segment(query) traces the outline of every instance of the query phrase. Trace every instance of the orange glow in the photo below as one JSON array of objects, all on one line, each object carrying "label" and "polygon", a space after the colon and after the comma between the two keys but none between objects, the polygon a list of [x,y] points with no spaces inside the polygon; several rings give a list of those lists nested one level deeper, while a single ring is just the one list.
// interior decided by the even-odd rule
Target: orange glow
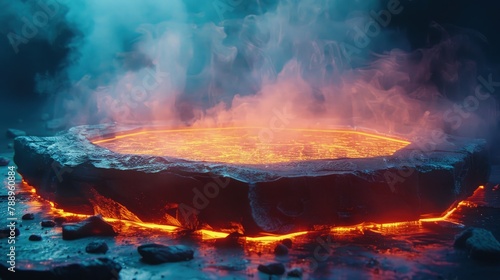
[{"label": "orange glow", "polygon": [[[475,191],[473,195],[467,200],[462,201],[457,204],[457,206],[451,209],[439,217],[431,218],[423,218],[416,221],[410,221],[378,224],[374,223],[366,223],[350,226],[343,226],[333,227],[329,230],[333,233],[341,235],[354,232],[357,233],[361,233],[367,229],[381,231],[393,228],[399,228],[411,226],[420,227],[422,223],[429,222],[447,221],[454,223],[452,216],[456,211],[462,207],[473,207],[476,205],[468,200],[471,199],[473,201],[474,197],[483,195],[484,187],[480,186]],[[113,218],[104,217],[105,220],[109,222],[120,222],[128,226],[140,228],[145,228],[152,229],[174,233],[182,229],[182,228],[175,226],[157,224],[124,220]],[[299,236],[306,235],[310,231],[302,231],[293,233],[279,235],[264,233],[260,236],[256,237],[245,237],[246,241],[264,243],[262,244],[273,243],[288,238],[293,238]],[[197,232],[201,235],[202,240],[210,240],[227,237],[229,233],[227,232],[221,232],[210,230],[202,229]],[[65,217],[71,217],[86,218],[90,215],[86,215],[71,213],[55,207],[53,202],[49,202],[52,207],[53,214],[56,214]]]},{"label": "orange glow", "polygon": [[[378,224],[376,223],[366,223],[350,226],[336,226],[331,228],[330,232],[340,235],[352,233],[361,233],[366,229],[382,232],[382,230],[404,228],[409,226],[416,227],[421,227],[423,223],[444,221],[456,223],[452,215],[462,207],[476,207],[478,204],[474,203],[484,196],[485,186],[479,186],[469,198],[456,204],[457,205],[439,217],[428,218],[424,218],[414,221],[408,221]],[[129,227],[153,229],[173,233],[180,231],[182,228],[177,226],[156,224],[137,221],[133,221],[107,217],[103,217],[106,221],[114,223],[121,223]],[[277,242],[284,239],[297,237],[308,234],[311,231],[303,231],[287,234],[274,234],[264,233],[260,236],[254,237],[245,237],[245,241],[258,242],[264,244]],[[221,232],[212,230],[202,229],[197,231],[201,236],[202,240],[212,240],[220,238],[224,238],[228,236],[230,232]],[[52,214],[56,216],[67,217],[74,217],[84,219],[91,215],[78,214],[65,211],[56,207],[52,201],[47,201],[50,205]],[[34,188],[24,181],[22,182],[25,187]],[[40,196],[34,194],[39,198]]]},{"label": "orange glow", "polygon": [[351,158],[365,158],[379,156],[390,155],[409,144],[406,140],[356,130],[302,129],[281,129],[272,131],[268,129],[255,127],[231,127],[224,128],[177,129],[169,130],[150,130],[116,136],[112,138],[93,141],[93,143],[122,154],[138,154],[175,157],[188,160],[248,164],[263,164],[324,159]]},{"label": "orange glow", "polygon": [[[152,229],[173,233],[182,229],[182,228],[175,226],[150,223],[133,221],[117,219],[115,218],[103,217],[107,222],[120,222],[128,226],[134,226],[139,228],[143,228]],[[246,237],[246,240],[249,241],[265,243],[270,243],[278,241],[283,239],[290,238],[306,234],[308,231],[304,231],[300,232],[292,233],[284,235],[275,235],[271,234],[263,233],[263,235],[258,237]],[[203,240],[209,240],[228,237],[229,233],[227,232],[221,232],[210,230],[204,229],[197,231],[200,233]],[[89,215],[79,214],[75,213],[67,212],[61,209],[56,208],[53,202],[48,201],[51,206],[52,215],[53,214],[63,217],[76,217],[84,219],[89,217]]]},{"label": "orange glow", "polygon": [[386,228],[403,227],[411,225],[414,226],[420,226],[424,223],[444,221],[455,223],[452,217],[455,212],[462,207],[474,207],[477,205],[473,202],[476,198],[484,195],[484,186],[479,186],[470,197],[466,200],[458,202],[456,206],[445,212],[442,216],[429,218],[422,218],[416,221],[410,221],[378,224],[370,223],[352,226],[338,227],[333,227],[330,231],[337,233],[343,233],[355,231],[362,231],[367,228],[373,229],[374,228],[382,229]]},{"label": "orange glow", "polygon": [[[425,218],[418,220],[421,222],[430,222],[443,221],[448,220],[453,213],[459,208],[457,207],[465,206],[471,206],[471,204],[466,201],[460,201],[457,206],[446,212],[443,216],[434,218]],[[479,188],[478,189],[479,191]]]}]

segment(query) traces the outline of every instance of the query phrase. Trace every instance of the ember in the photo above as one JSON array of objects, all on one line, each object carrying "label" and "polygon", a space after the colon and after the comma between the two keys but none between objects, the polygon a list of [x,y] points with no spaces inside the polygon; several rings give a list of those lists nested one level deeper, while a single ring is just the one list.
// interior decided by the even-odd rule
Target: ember
[{"label": "ember", "polygon": [[136,154],[162,156],[170,156],[189,160],[243,164],[261,164],[324,159],[351,158],[362,158],[389,155],[411,143],[409,141],[353,130],[297,129],[283,129],[277,133],[273,133],[272,139],[263,139],[260,128],[234,128],[192,129],[164,130],[152,130],[122,135],[107,139],[94,141],[93,143],[123,154]]}]

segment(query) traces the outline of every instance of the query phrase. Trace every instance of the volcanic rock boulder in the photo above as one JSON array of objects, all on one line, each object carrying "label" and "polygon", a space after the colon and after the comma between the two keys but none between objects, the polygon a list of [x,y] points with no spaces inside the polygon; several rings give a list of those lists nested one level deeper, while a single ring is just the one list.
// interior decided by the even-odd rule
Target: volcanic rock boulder
[{"label": "volcanic rock boulder", "polygon": [[87,237],[92,236],[113,236],[117,235],[113,227],[105,221],[103,220],[101,216],[97,215],[98,216],[92,216],[80,222],[76,223],[71,223],[63,224],[62,229],[62,238],[65,240],[73,240]]},{"label": "volcanic rock boulder", "polygon": [[18,137],[15,141],[15,161],[24,180],[36,188],[38,194],[55,202],[58,207],[74,212],[92,214],[97,207],[101,210],[112,208],[101,205],[113,205],[116,209],[104,215],[140,221],[177,225],[192,229],[207,226],[216,229],[234,229],[234,224],[240,224],[247,235],[265,232],[282,233],[309,229],[323,226],[356,224],[362,222],[392,222],[418,219],[422,214],[440,214],[467,197],[479,186],[487,182],[490,167],[484,140],[445,136],[436,142],[425,136],[391,155],[356,159],[329,159],[267,164],[232,164],[186,160],[164,156],[154,156],[116,153],[92,143],[91,139],[104,139],[155,127],[136,127],[116,125],[75,127],[55,137]]},{"label": "volcanic rock boulder", "polygon": [[480,260],[491,261],[500,260],[500,243],[493,235],[490,231],[480,228],[469,228],[457,235],[454,244],[455,247],[467,250],[472,258]]},{"label": "volcanic rock boulder", "polygon": [[28,213],[24,214],[21,218],[23,220],[34,220],[35,217],[33,213]]}]

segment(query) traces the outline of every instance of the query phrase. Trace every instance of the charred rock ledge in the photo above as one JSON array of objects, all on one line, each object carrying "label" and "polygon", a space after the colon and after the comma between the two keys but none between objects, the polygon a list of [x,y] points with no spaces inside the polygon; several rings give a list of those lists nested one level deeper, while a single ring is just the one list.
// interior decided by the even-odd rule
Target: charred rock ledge
[{"label": "charred rock ledge", "polygon": [[[448,136],[437,144],[425,136],[390,156],[356,159],[331,159],[263,165],[245,165],[189,161],[170,157],[122,154],[116,153],[91,143],[90,139],[104,139],[127,132],[138,131],[143,127],[108,124],[93,126],[79,126],[53,137],[20,136],[15,139],[15,155],[14,160],[23,179],[36,188],[40,195],[56,203],[58,207],[74,212],[93,214],[95,209],[105,209],[119,217],[163,224],[181,225],[188,228],[209,227],[216,229],[229,229],[235,224],[241,224],[248,235],[264,232],[282,233],[334,225],[345,225],[363,222],[384,222],[414,220],[428,213],[440,214],[467,197],[480,185],[485,184],[489,176],[489,162],[484,140],[459,138]],[[160,127],[148,126],[147,130]]]}]

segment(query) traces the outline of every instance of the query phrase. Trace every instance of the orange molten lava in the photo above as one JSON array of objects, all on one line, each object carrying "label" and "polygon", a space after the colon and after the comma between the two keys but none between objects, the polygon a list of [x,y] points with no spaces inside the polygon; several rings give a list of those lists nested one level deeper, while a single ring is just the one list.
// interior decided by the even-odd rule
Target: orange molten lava
[{"label": "orange molten lava", "polygon": [[[477,200],[477,197],[484,196],[484,186],[479,186],[467,200],[461,201],[454,207],[439,217],[428,218],[424,218],[414,221],[377,224],[373,223],[365,223],[351,226],[333,227],[329,231],[339,234],[354,232],[362,232],[366,229],[373,230],[375,229],[381,232],[410,226],[419,227],[424,223],[445,221],[446,222],[456,223],[453,214],[462,207],[472,207],[477,206],[472,201]],[[131,228],[143,228],[154,229],[169,232],[175,232],[182,229],[176,226],[166,225],[125,220],[109,217],[103,217],[107,222],[119,222]],[[264,233],[260,236],[256,237],[246,237],[246,241],[258,242],[266,244],[282,240],[288,238],[292,238],[310,233],[307,230],[300,232],[296,232],[284,235]],[[49,201],[52,214],[64,217],[70,217],[87,218],[89,215],[80,214],[68,212],[57,208],[53,202]],[[211,240],[228,236],[229,232],[220,232],[211,230],[201,229],[199,232],[204,240]],[[29,189],[35,195],[37,194],[33,187],[23,180],[23,186]]]},{"label": "orange molten lava", "polygon": [[163,156],[167,156],[189,160],[243,164],[263,164],[326,159],[351,158],[364,158],[390,155],[411,143],[407,141],[392,137],[352,130],[304,129],[284,129],[274,130],[263,128],[245,127],[185,129],[161,130],[149,130],[117,136],[107,139],[93,141],[93,143],[118,153],[127,154],[137,154]]},{"label": "orange molten lava", "polygon": [[[414,221],[399,222],[378,224],[374,223],[366,223],[350,226],[331,227],[330,231],[336,234],[341,234],[355,232],[359,233],[368,229],[373,231],[374,229],[380,232],[389,232],[395,229],[412,226],[415,227],[421,227],[423,223],[436,222],[447,222],[456,223],[452,216],[454,213],[462,207],[475,207],[474,203],[469,202],[469,200],[473,200],[476,196],[482,196],[484,191],[484,186],[479,186],[474,193],[469,199],[462,201],[441,216],[432,218],[424,218]],[[122,222],[128,226],[141,228],[154,229],[169,232],[174,232],[180,230],[180,228],[175,226],[157,224],[124,220],[114,218],[104,217],[105,220],[109,222]],[[264,233],[260,236],[254,237],[246,237],[245,239],[248,241],[264,243],[271,243],[288,238],[292,238],[310,233],[307,231],[304,231],[287,234],[274,234]],[[202,229],[198,231],[204,240],[208,240],[227,237],[229,233],[227,232],[221,232],[210,230]],[[61,209],[57,209],[52,202],[50,202],[53,213],[65,217],[76,217],[85,218],[89,216],[67,212]]]}]

